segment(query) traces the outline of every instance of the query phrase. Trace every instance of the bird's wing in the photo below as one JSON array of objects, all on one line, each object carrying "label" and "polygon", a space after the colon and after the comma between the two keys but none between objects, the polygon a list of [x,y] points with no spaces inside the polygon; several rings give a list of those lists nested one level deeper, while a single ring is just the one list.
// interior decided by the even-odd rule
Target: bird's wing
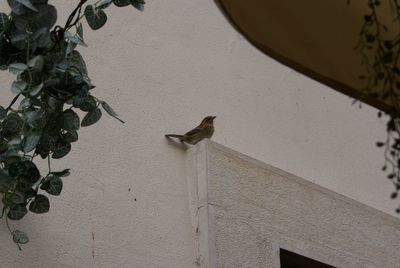
[{"label": "bird's wing", "polygon": [[185,136],[189,136],[197,134],[201,132],[202,130],[203,129],[199,126],[195,128],[186,133],[185,132]]}]

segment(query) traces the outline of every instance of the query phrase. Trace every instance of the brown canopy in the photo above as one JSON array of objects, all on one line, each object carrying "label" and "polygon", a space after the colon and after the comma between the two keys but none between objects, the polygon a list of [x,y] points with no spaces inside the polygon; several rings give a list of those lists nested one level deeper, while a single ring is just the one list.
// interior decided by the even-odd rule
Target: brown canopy
[{"label": "brown canopy", "polygon": [[[364,15],[370,13],[367,1],[328,0],[221,0],[217,0],[228,17],[241,33],[260,50],[284,64],[341,92],[355,98],[360,98],[362,88],[366,86],[366,82],[358,77],[366,73],[365,66],[361,65],[362,58],[360,52],[354,49],[358,42],[360,31],[364,21]],[[387,104],[372,98],[367,98],[362,101],[383,110],[388,108]],[[390,9],[386,7],[386,12],[390,13]]]}]

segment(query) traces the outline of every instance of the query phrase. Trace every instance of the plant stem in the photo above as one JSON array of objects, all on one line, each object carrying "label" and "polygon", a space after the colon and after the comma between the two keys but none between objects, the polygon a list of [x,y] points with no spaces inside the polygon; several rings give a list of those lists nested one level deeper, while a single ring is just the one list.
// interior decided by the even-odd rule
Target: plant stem
[{"label": "plant stem", "polygon": [[11,110],[14,103],[16,102],[20,95],[20,93],[16,95],[13,99],[10,104],[6,109],[7,110]]},{"label": "plant stem", "polygon": [[[8,222],[8,218],[6,214],[5,219],[6,225],[11,235],[12,236],[13,236],[13,232],[10,227]],[[17,246],[20,251],[22,250],[22,249],[19,244],[14,242]]]},{"label": "plant stem", "polygon": [[48,173],[51,173],[51,168],[50,157],[49,154],[47,158],[48,160]]}]

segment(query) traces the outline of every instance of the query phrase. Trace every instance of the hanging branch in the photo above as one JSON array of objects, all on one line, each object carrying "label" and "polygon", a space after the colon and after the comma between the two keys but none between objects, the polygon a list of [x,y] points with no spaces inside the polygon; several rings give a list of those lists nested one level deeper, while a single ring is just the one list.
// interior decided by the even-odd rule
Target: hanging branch
[{"label": "hanging branch", "polygon": [[[382,4],[380,0],[368,0],[368,5],[370,9],[370,13],[364,16],[364,23],[361,29],[357,48],[362,56],[362,63],[365,67],[367,76],[360,76],[360,79],[366,79],[366,86],[363,91],[366,96],[375,98],[388,104],[389,108],[384,114],[388,119],[386,126],[387,137],[385,142],[377,142],[376,146],[384,148],[384,164],[381,171],[388,172],[387,178],[391,180],[395,188],[390,198],[396,199],[400,190],[400,87],[400,69],[399,65],[400,55],[400,30],[393,34],[393,27],[390,28],[382,22],[379,13]],[[389,0],[384,4],[389,4],[400,29],[400,4],[398,0]],[[382,117],[383,113],[378,112],[378,117]],[[400,214],[400,206],[395,210]]]},{"label": "hanging branch", "polygon": [[[0,191],[3,208],[1,216],[6,217],[6,224],[14,241],[21,250],[20,245],[30,241],[24,232],[11,229],[8,220],[21,220],[29,211],[40,214],[48,212],[50,208],[50,201],[47,195],[60,196],[63,186],[62,179],[70,174],[69,169],[54,171],[51,166],[51,159],[60,159],[69,154],[73,143],[79,140],[78,129],[97,123],[102,116],[102,110],[122,122],[110,105],[92,95],[93,86],[89,77],[85,62],[81,54],[75,49],[77,45],[85,45],[83,37],[83,28],[79,21],[85,17],[91,30],[97,30],[104,26],[107,20],[107,16],[104,10],[112,4],[119,7],[130,5],[140,10],[144,3],[143,0],[98,0],[91,4],[87,4],[88,0],[80,0],[69,16],[64,27],[55,26],[57,19],[57,9],[47,1],[19,0],[7,0],[11,10],[11,14],[0,13],[0,70],[8,70],[17,77],[10,88],[17,94],[6,108],[0,107]],[[48,172],[43,176],[34,162],[36,155],[48,160]],[[11,107],[22,97],[18,110]],[[85,113],[81,121],[78,111]]]}]

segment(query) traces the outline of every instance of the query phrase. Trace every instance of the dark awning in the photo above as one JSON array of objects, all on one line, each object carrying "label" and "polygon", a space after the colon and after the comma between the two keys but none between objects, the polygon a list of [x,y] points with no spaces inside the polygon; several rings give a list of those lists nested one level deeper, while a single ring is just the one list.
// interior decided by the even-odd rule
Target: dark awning
[{"label": "dark awning", "polygon": [[[245,0],[216,0],[234,25],[252,44],[265,53],[286,65],[351,97],[359,99],[361,95],[361,90],[366,86],[366,82],[358,77],[366,74],[365,66],[361,66],[362,58],[360,52],[354,49],[358,42],[360,30],[364,22],[364,15],[370,13],[367,1],[354,1],[338,0]],[[388,110],[388,104],[373,98],[367,98],[363,101],[382,110]],[[390,7],[382,7],[390,19]]]}]

